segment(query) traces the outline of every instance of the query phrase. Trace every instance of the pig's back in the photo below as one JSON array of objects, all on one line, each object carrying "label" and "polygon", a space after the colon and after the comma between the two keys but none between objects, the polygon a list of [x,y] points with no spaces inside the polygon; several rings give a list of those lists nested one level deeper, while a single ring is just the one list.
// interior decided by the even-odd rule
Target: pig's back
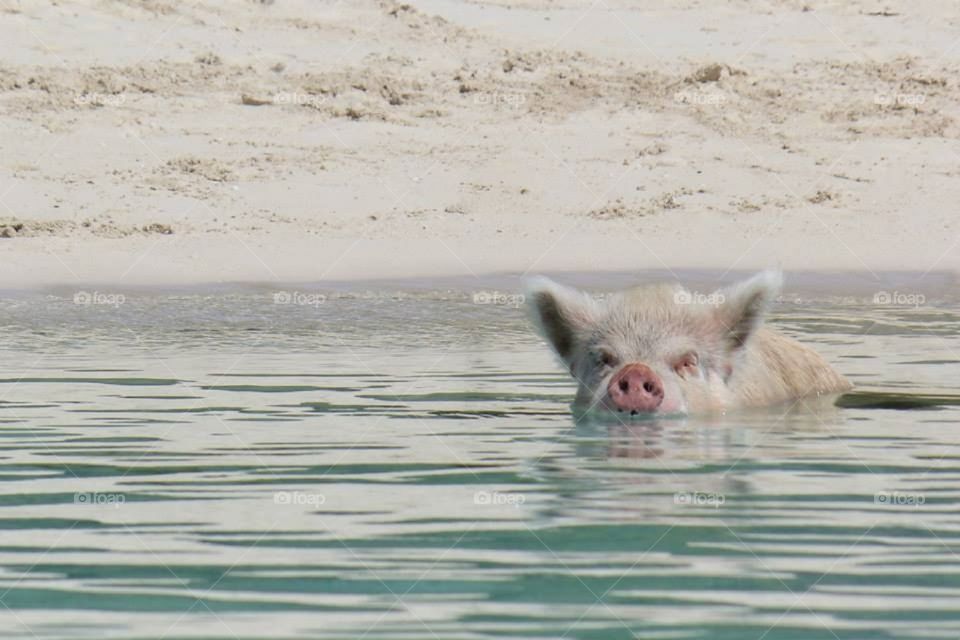
[{"label": "pig's back", "polygon": [[817,352],[793,339],[766,328],[761,328],[749,343],[742,362],[735,372],[731,386],[738,403],[744,406],[760,406],[808,396],[836,394],[853,388],[848,380],[833,369]]}]

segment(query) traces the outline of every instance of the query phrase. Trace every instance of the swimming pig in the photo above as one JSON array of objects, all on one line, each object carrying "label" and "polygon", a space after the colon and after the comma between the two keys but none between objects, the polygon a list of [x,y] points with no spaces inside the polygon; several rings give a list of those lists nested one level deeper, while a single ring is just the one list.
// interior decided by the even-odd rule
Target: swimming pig
[{"label": "swimming pig", "polygon": [[729,408],[769,405],[808,396],[839,393],[850,389],[852,385],[813,350],[763,325],[765,313],[779,294],[782,278],[778,272],[768,271],[708,295],[691,292],[678,285],[660,284],[635,288],[598,300],[587,294],[540,277],[530,281],[527,300],[536,327],[579,383],[575,406],[583,410],[639,415],[721,412]]}]

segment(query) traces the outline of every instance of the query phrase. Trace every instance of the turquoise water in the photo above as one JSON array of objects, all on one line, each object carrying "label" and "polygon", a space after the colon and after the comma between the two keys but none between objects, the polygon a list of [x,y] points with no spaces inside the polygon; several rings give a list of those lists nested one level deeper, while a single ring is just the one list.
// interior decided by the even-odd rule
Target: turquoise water
[{"label": "turquoise water", "polygon": [[801,406],[716,418],[612,426],[572,422],[568,405],[574,388],[527,326],[513,298],[475,305],[470,292],[418,290],[407,292],[283,291],[291,302],[267,289],[197,294],[127,293],[123,300],[91,296],[92,304],[75,304],[72,293],[9,295],[0,302],[0,605],[0,638],[560,638],[851,639],[960,637],[960,439],[954,382],[960,378],[960,343],[955,305],[883,306],[825,299],[786,301],[776,307],[774,324],[817,348],[868,393],[844,398],[843,407]]}]

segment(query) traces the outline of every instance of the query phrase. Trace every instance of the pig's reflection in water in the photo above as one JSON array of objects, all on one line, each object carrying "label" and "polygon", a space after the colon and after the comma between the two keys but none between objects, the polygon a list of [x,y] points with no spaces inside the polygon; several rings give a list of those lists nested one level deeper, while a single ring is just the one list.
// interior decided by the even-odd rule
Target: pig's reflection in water
[{"label": "pig's reflection in water", "polygon": [[662,444],[664,426],[661,421],[654,421],[650,423],[626,423],[608,426],[608,433],[607,458],[656,458],[662,456],[664,452]]},{"label": "pig's reflection in water", "polygon": [[780,454],[791,457],[790,438],[801,432],[829,432],[844,419],[842,411],[835,406],[836,395],[802,399],[785,405],[706,416],[641,417],[624,420],[609,414],[597,414],[573,410],[573,418],[578,441],[577,454],[588,457],[647,459],[665,457],[718,461],[751,458],[750,451],[777,449]]}]

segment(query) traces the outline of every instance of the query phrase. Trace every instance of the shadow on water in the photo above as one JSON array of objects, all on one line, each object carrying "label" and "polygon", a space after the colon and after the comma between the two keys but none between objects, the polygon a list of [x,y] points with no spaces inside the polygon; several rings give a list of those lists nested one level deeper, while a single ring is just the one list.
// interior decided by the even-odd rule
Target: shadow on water
[{"label": "shadow on water", "polygon": [[836,406],[843,408],[870,409],[918,410],[932,410],[960,406],[960,395],[908,393],[883,391],[858,391],[845,394],[837,399]]}]

